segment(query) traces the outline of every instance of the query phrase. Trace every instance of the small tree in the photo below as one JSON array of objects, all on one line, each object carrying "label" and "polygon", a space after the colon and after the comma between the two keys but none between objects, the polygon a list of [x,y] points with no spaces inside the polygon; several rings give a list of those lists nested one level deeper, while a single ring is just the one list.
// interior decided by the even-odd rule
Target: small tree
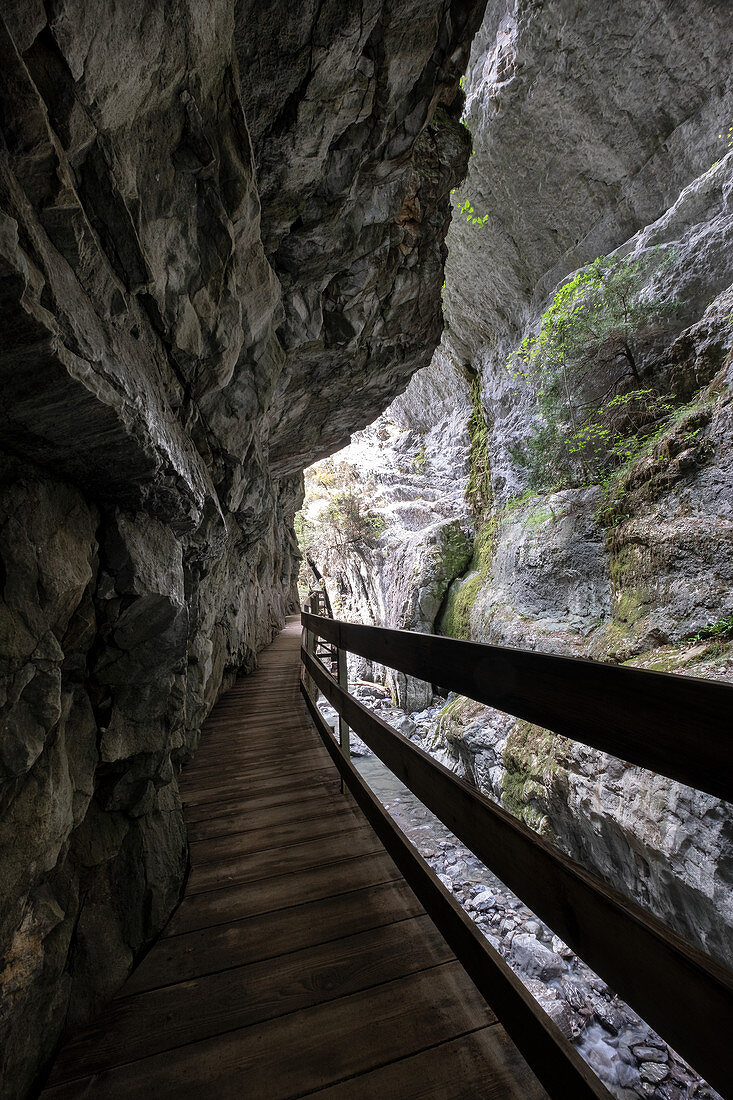
[{"label": "small tree", "polygon": [[359,495],[355,491],[347,490],[333,495],[320,517],[320,528],[319,539],[327,549],[336,550],[343,554],[348,548],[369,543],[379,537],[385,526],[384,518],[368,510]]},{"label": "small tree", "polygon": [[584,481],[603,472],[625,452],[623,441],[666,414],[671,406],[641,379],[640,349],[664,329],[667,316],[680,304],[648,288],[650,277],[672,262],[675,254],[657,249],[636,258],[619,260],[600,256],[560,288],[541,320],[540,331],[525,338],[508,362],[512,371],[534,387],[543,424],[516,454],[529,468],[534,488],[564,481]]}]

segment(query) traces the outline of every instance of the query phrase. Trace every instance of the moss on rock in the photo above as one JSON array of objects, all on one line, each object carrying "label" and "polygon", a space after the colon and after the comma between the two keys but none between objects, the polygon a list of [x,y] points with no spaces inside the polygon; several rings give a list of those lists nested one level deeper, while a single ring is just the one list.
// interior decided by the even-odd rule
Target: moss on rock
[{"label": "moss on rock", "polygon": [[471,562],[473,554],[473,543],[460,521],[456,520],[442,527],[440,534],[440,542],[436,552],[436,575],[441,585],[445,586],[464,572]]},{"label": "moss on rock", "polygon": [[454,637],[466,639],[470,637],[470,617],[473,606],[490,572],[495,549],[495,525],[491,523],[481,529],[477,534],[474,542],[473,553],[466,577],[453,583],[450,588],[443,612],[438,621],[437,626],[441,633]]},{"label": "moss on rock", "polygon": [[509,734],[504,752],[505,773],[502,779],[502,802],[507,810],[541,835],[551,837],[553,833],[550,822],[545,812],[547,789],[559,773],[567,768],[567,758],[568,740],[534,724],[518,719]]},{"label": "moss on rock", "polygon": [[490,508],[492,499],[491,476],[489,457],[489,438],[488,425],[484,413],[481,392],[481,379],[479,373],[471,370],[470,379],[471,415],[468,422],[468,431],[470,442],[468,482],[466,488],[466,497],[474,515],[481,516]]}]

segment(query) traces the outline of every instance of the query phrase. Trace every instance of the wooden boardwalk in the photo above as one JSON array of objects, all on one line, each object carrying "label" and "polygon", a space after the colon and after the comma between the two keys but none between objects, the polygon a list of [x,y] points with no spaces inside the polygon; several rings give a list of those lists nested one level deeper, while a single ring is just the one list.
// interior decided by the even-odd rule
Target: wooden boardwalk
[{"label": "wooden boardwalk", "polygon": [[259,671],[241,680],[222,699],[207,721],[197,756],[181,777],[191,849],[191,871],[184,898],[162,935],[100,1018],[61,1050],[42,1096],[44,1100],[162,1098],[274,1100],[316,1094],[322,1100],[412,1098],[542,1100],[543,1090],[418,903],[351,798],[340,793],[337,774],[306,711],[298,686],[299,625],[295,618],[261,656]]}]

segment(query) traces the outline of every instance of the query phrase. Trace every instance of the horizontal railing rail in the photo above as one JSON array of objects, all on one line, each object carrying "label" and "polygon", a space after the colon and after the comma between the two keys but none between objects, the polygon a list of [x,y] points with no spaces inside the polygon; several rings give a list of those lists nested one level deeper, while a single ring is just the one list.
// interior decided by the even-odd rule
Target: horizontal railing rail
[{"label": "horizontal railing rail", "polygon": [[733,686],[719,682],[518,649],[473,643],[444,637],[352,624],[303,614],[303,625],[342,649],[471,698],[632,763],[733,803]]},{"label": "horizontal railing rail", "polygon": [[[414,640],[418,649],[425,636],[341,623],[303,613],[306,643],[302,653],[305,683],[322,692],[341,717],[438,818],[622,996],[717,1089],[733,1088],[727,1042],[733,1022],[733,973],[690,944],[641,907],[553,847],[497,805],[396,732],[350,695],[311,653],[315,634],[337,646],[418,676],[416,663],[402,659],[406,639]],[[506,1027],[550,1092],[560,1072],[554,1062],[567,1063],[569,1044],[555,1035],[556,1058],[548,1072],[546,1050],[538,1067],[516,1031]],[[444,660],[421,677],[458,691],[453,667]],[[365,631],[379,637],[398,635],[398,648],[377,649]],[[472,646],[462,654],[473,661],[486,648],[495,663],[497,647]],[[460,668],[464,686],[475,673],[464,663]],[[573,706],[576,695],[572,677],[565,690]],[[449,650],[432,649],[433,662]],[[422,901],[432,916],[435,900]],[[469,645],[427,636],[433,642]],[[566,676],[576,662],[565,658]],[[508,650],[511,655],[524,655],[522,651]],[[613,672],[639,671],[611,668]],[[581,665],[604,668],[585,661]],[[558,665],[550,671],[559,677]],[[526,687],[531,696],[536,685]],[[391,663],[396,654],[401,663]],[[454,943],[456,954],[466,964]]]}]

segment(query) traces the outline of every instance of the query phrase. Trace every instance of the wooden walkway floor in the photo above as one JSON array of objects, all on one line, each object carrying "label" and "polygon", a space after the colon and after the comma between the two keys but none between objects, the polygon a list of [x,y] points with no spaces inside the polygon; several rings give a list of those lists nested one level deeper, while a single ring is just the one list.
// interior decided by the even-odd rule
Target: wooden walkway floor
[{"label": "wooden walkway floor", "polygon": [[299,625],[293,619],[261,657],[260,668],[225,695],[208,719],[197,756],[184,772],[182,786],[191,845],[191,871],[184,899],[159,940],[97,1022],[62,1048],[41,1098],[55,1100],[82,1097],[264,1100],[316,1094],[321,1100],[412,1098],[538,1100],[546,1095],[420,906],[349,795],[340,795],[337,775],[301,700],[298,685]]}]

